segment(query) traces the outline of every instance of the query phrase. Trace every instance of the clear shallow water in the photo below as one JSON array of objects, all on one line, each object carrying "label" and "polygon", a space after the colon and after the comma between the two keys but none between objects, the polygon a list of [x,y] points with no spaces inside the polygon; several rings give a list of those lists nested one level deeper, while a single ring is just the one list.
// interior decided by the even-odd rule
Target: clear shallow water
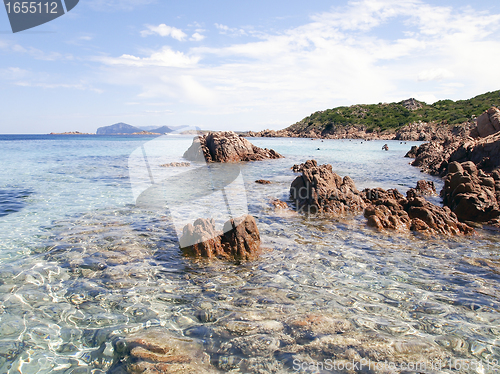
[{"label": "clear shallow water", "polygon": [[[326,359],[388,361],[396,363],[454,361],[440,372],[462,372],[495,372],[500,353],[499,242],[495,233],[481,232],[473,238],[425,239],[416,236],[378,233],[366,227],[362,216],[335,220],[276,213],[268,202],[273,198],[287,199],[289,186],[294,177],[289,167],[311,158],[332,164],[335,172],[353,177],[359,190],[366,187],[398,188],[403,192],[422,178],[432,180],[441,188],[441,180],[422,174],[402,157],[414,143],[344,141],[297,139],[250,139],[255,145],[274,149],[285,155],[286,159],[242,164],[249,211],[256,218],[266,250],[260,260],[240,266],[221,262],[197,262],[182,258],[169,212],[136,208],[128,176],[128,156],[150,137],[1,136],[0,141],[0,190],[2,194],[0,224],[0,373],[51,373],[120,372],[110,345],[133,332],[159,327],[176,335],[195,339],[210,356],[213,366],[222,372],[263,373],[315,372],[306,362],[322,362]],[[191,138],[173,138],[171,153],[188,148]],[[256,185],[255,179],[270,179],[272,185]],[[383,143],[389,143],[390,152],[380,151]],[[473,365],[480,360],[486,365],[480,369]]]}]

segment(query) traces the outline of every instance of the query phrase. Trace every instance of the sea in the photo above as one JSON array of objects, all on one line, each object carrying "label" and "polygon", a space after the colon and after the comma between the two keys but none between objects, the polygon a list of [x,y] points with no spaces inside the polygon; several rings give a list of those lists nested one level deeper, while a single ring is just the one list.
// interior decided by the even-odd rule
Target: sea
[{"label": "sea", "polygon": [[[0,373],[134,373],[133,358],[117,349],[117,342],[147,331],[162,332],[195,344],[205,357],[205,364],[216,372],[245,373],[491,373],[500,371],[500,236],[496,231],[480,228],[470,237],[427,237],[412,233],[380,232],[368,227],[362,215],[335,217],[308,215],[290,210],[275,210],[271,203],[274,198],[289,202],[290,183],[298,176],[290,168],[311,159],[330,164],[339,176],[350,175],[359,190],[376,187],[395,188],[404,193],[421,179],[433,181],[438,191],[443,187],[442,179],[419,172],[404,155],[417,142],[307,139],[297,138],[249,138],[256,146],[275,149],[285,158],[238,164],[240,188],[236,194],[240,210],[255,216],[264,251],[258,260],[241,263],[218,260],[196,260],[183,256],[178,244],[184,218],[199,215],[208,210],[216,213],[226,208],[220,199],[187,200],[180,210],[173,201],[141,206],[138,197],[163,170],[195,171],[191,186],[203,186],[207,177],[192,166],[161,168],[162,164],[184,161],[181,154],[193,143],[190,136],[164,136],[160,139],[148,136],[31,135],[0,135]],[[163,189],[180,188],[173,178]],[[259,179],[270,180],[270,185],[254,183]],[[433,203],[440,204],[440,197],[430,197]],[[145,157],[154,148],[154,157]],[[387,142],[389,151],[381,150]]]}]

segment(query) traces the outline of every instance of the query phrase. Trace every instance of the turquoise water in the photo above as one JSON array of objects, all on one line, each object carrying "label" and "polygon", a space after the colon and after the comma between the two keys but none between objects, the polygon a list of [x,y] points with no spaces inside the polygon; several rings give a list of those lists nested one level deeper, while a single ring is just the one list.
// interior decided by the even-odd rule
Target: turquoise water
[{"label": "turquoise water", "polygon": [[[320,163],[330,163],[338,174],[351,176],[360,190],[366,187],[398,188],[403,193],[423,178],[434,181],[440,190],[442,182],[411,167],[403,156],[415,142],[288,139],[250,138],[256,146],[272,148],[284,155],[285,159],[241,164],[249,212],[256,218],[265,250],[260,260],[242,265],[219,262],[195,262],[181,256],[173,223],[168,210],[137,208],[129,178],[129,155],[153,138],[117,136],[0,136],[0,373],[81,373],[120,372],[119,355],[104,349],[132,332],[158,327],[199,342],[214,367],[222,372],[276,373],[315,372],[301,363],[346,359],[346,355],[401,364],[419,360],[450,362],[441,372],[495,372],[500,355],[499,240],[495,232],[480,231],[472,238],[426,239],[410,234],[378,233],[366,227],[362,216],[328,219],[275,212],[268,201],[274,198],[287,200],[290,183],[295,177],[289,167],[313,158]],[[178,155],[192,143],[190,137],[168,137],[165,158],[155,159],[154,169],[164,162],[181,161]],[[312,328],[295,322],[317,315],[350,326],[340,333],[326,323]],[[255,184],[256,179],[271,179],[271,185]],[[268,348],[260,349],[255,342],[265,340]],[[389,143],[389,152],[381,151],[382,144]]]}]

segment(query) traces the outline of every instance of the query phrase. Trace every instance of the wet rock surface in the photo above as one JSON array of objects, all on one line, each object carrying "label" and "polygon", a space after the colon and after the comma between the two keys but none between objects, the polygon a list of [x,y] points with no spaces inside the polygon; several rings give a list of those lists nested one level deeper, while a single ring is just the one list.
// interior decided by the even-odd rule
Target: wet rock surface
[{"label": "wet rock surface", "polygon": [[262,149],[252,144],[246,139],[231,131],[225,132],[211,132],[205,135],[195,138],[190,148],[184,153],[183,157],[191,161],[222,162],[258,161],[261,160],[282,158],[283,156],[271,149],[266,148]]},{"label": "wet rock surface", "polygon": [[418,147],[419,146],[412,146],[410,150],[406,153],[404,157],[411,158],[415,158],[417,153]]},{"label": "wet rock surface", "polygon": [[183,235],[180,239],[180,243],[181,249],[186,255],[198,258],[219,258],[227,260],[243,261],[256,259],[260,253],[260,235],[254,218],[249,215],[229,220],[224,224],[223,231],[217,231],[215,227],[215,223],[213,219],[199,219],[195,221],[193,225],[189,224],[184,227],[183,231]]},{"label": "wet rock surface", "polygon": [[154,374],[167,373],[190,374],[217,373],[217,372],[210,364],[210,358],[203,350],[202,344],[192,339],[176,335],[166,329],[158,328],[154,328],[141,331],[116,341],[115,348],[118,357],[116,361],[119,363],[115,367],[125,368],[126,373],[135,374]]},{"label": "wet rock surface", "polygon": [[448,165],[448,173],[445,179],[445,184],[442,192],[444,204],[448,206],[457,216],[461,220],[479,222],[486,222],[500,217],[500,209],[499,205],[500,197],[500,174],[498,171],[491,174],[488,174],[477,168],[473,162],[469,161],[463,163],[453,162]]},{"label": "wet rock surface", "polygon": [[363,191],[364,197],[369,203],[364,212],[368,225],[381,230],[387,229],[401,231],[414,231],[429,235],[441,234],[444,235],[467,235],[473,233],[473,229],[465,224],[459,222],[455,214],[447,207],[440,207],[433,204],[418,195],[414,189],[408,190],[406,198],[395,189],[385,190],[379,188],[377,189],[367,189]]},{"label": "wet rock surface", "polygon": [[262,184],[271,184],[272,182],[268,180],[258,179],[260,180],[256,180],[255,183]]},{"label": "wet rock surface", "polygon": [[474,127],[470,128],[470,126],[463,127],[461,131],[452,131],[452,133],[434,140],[428,143],[422,144],[414,153],[415,159],[411,165],[420,167],[422,171],[433,175],[445,176],[447,172],[448,164],[455,161],[460,162],[472,161],[481,169],[488,171],[492,171],[500,166],[500,134],[498,133],[500,114],[500,109],[493,107],[478,117]]},{"label": "wet rock surface", "polygon": [[301,166],[302,175],[296,178],[291,184],[290,193],[291,198],[295,203],[297,210],[314,214],[317,213],[326,213],[336,215],[341,215],[361,211],[365,205],[360,193],[356,188],[354,182],[350,177],[346,176],[342,178],[332,170],[332,166],[328,164],[318,166],[316,160],[309,160]]},{"label": "wet rock surface", "polygon": [[419,196],[437,196],[436,188],[435,187],[434,182],[430,181],[423,180],[419,180],[417,183],[416,187],[414,189],[415,193]]}]

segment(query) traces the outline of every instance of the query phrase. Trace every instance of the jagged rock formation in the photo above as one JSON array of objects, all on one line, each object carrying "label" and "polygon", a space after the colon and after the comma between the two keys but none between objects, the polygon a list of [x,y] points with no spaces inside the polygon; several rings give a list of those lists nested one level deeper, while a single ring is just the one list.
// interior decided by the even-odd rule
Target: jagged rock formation
[{"label": "jagged rock formation", "polygon": [[451,208],[460,220],[466,221],[485,222],[498,218],[500,215],[500,172],[496,171],[489,175],[478,169],[473,162],[469,161],[463,163],[453,162],[449,164],[444,188],[442,192],[444,204]]},{"label": "jagged rock formation", "polygon": [[434,175],[444,176],[447,172],[448,164],[455,161],[460,162],[472,161],[481,169],[485,171],[492,171],[500,166],[500,131],[484,138],[473,138],[468,136],[461,138],[451,137],[443,141],[435,141],[423,144],[419,147],[415,153],[415,159],[411,165],[421,167],[422,171]]},{"label": "jagged rock formation", "polygon": [[326,213],[336,215],[361,212],[364,207],[364,215],[367,219],[367,224],[380,230],[416,231],[429,235],[441,234],[446,235],[456,235],[471,234],[474,230],[465,224],[459,222],[455,214],[446,206],[442,208],[431,203],[421,196],[435,194],[434,184],[423,180],[419,181],[415,189],[410,189],[405,197],[395,189],[385,190],[380,188],[372,189],[365,189],[362,193],[357,190],[352,179],[347,176],[342,178],[332,171],[332,166],[327,164],[318,166],[316,160],[309,160],[300,166],[302,174],[293,181],[290,190],[290,195],[296,206],[297,210],[313,214],[318,213]]},{"label": "jagged rock formation", "polygon": [[363,196],[369,204],[365,209],[364,215],[367,219],[368,225],[381,230],[414,231],[429,235],[441,234],[444,235],[465,235],[473,233],[473,229],[459,221],[455,215],[448,207],[439,207],[418,196],[414,189],[408,190],[406,198],[395,189],[384,190],[380,188],[375,189],[367,189],[363,191]]},{"label": "jagged rock formation", "polygon": [[211,132],[202,136],[196,137],[188,150],[184,153],[183,157],[189,160],[194,161],[221,162],[260,161],[259,160],[283,158],[284,157],[272,149],[260,148],[252,144],[246,139],[231,131],[225,132]]},{"label": "jagged rock formation", "polygon": [[474,127],[474,123],[470,121],[455,126],[451,126],[445,121],[439,123],[433,122],[434,123],[417,122],[406,125],[399,129],[394,136],[394,140],[407,141],[443,141],[450,138],[462,138],[468,135],[472,127]]},{"label": "jagged rock formation", "polygon": [[360,193],[356,188],[353,181],[350,177],[346,176],[342,178],[337,174],[332,171],[332,166],[328,164],[318,166],[316,160],[309,160],[302,166],[302,175],[296,178],[291,184],[290,193],[291,198],[295,203],[297,210],[302,211],[306,211],[313,214],[318,213],[326,213],[340,215],[351,212],[361,211],[365,205]]},{"label": "jagged rock formation", "polygon": [[412,146],[410,150],[410,151],[407,152],[404,157],[409,158],[415,158],[417,153],[417,151],[419,147],[417,146]]},{"label": "jagged rock formation", "polygon": [[421,196],[437,196],[437,194],[434,183],[435,182],[423,180],[419,180],[417,183],[416,187],[414,189],[416,195]]},{"label": "jagged rock formation", "polygon": [[491,107],[477,118],[477,126],[471,133],[471,137],[486,137],[500,131],[500,110],[495,107]]},{"label": "jagged rock formation", "polygon": [[219,258],[227,260],[243,261],[256,259],[260,253],[260,236],[254,217],[248,215],[227,221],[224,225],[222,232],[216,230],[214,219],[198,219],[192,224],[186,225],[183,230],[183,235],[180,239],[180,247],[184,254],[198,258]]}]

